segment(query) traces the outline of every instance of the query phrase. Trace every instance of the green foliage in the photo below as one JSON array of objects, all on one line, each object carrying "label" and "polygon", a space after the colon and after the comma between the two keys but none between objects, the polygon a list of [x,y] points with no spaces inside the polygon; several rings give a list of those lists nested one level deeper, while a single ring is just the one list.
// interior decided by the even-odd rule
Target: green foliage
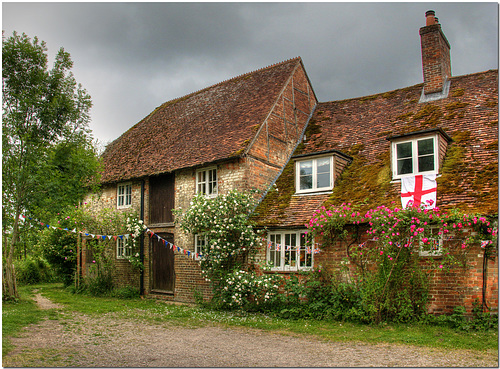
[{"label": "green foliage", "polygon": [[88,273],[90,274],[84,278],[81,288],[83,293],[84,292],[92,296],[105,296],[110,295],[114,288],[113,277],[111,272],[112,270],[109,259],[103,256],[102,254],[94,253],[94,257],[99,261],[94,261],[95,263],[90,267]]},{"label": "green foliage", "polygon": [[444,326],[462,332],[484,332],[492,330],[498,331],[498,315],[494,313],[484,312],[480,304],[477,300],[473,303],[472,316],[468,315],[465,307],[461,306],[455,307],[452,314],[448,315],[438,315],[440,316],[427,315],[422,318],[422,323],[427,325]]},{"label": "green foliage", "polygon": [[242,270],[234,270],[233,272],[226,275],[223,287],[217,291],[217,297],[220,302],[222,307],[226,306],[230,308],[238,307],[247,310],[256,310],[261,309],[272,302],[278,295],[278,289],[281,283],[281,278],[275,275],[262,275],[258,276],[254,271],[248,272]]},{"label": "green foliage", "polygon": [[[3,282],[8,294],[16,295],[15,273],[13,267],[14,254],[19,238],[19,218],[22,213],[37,216],[78,203],[83,195],[82,185],[91,183],[91,179],[97,178],[97,155],[92,148],[90,132],[88,128],[90,117],[91,99],[85,90],[77,83],[71,71],[73,64],[69,54],[62,48],[57,52],[52,69],[48,69],[47,45],[36,38],[31,39],[25,34],[20,35],[14,31],[13,36],[2,39],[2,196],[3,210],[2,215],[3,249],[6,265]],[[9,244],[5,245],[7,239]]]},{"label": "green foliage", "polygon": [[64,231],[51,229],[47,229],[40,233],[39,246],[43,251],[43,255],[54,269],[57,275],[62,281],[65,286],[72,284],[76,267],[77,236],[75,234]]},{"label": "green foliage", "polygon": [[15,262],[17,282],[22,285],[53,282],[55,277],[53,270],[50,264],[44,259],[40,257],[33,257],[29,256],[27,259],[19,260]]}]

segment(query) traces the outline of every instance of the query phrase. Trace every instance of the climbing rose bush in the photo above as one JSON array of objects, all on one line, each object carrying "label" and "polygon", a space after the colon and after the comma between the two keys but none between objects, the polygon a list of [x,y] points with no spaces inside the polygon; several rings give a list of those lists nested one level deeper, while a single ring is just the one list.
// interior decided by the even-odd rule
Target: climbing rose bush
[{"label": "climbing rose bush", "polygon": [[[353,282],[361,292],[360,305],[366,313],[367,320],[377,322],[385,320],[408,321],[417,317],[425,312],[429,279],[433,270],[450,270],[458,266],[465,266],[467,253],[473,243],[481,242],[481,246],[487,249],[496,249],[497,241],[497,231],[487,218],[474,214],[463,214],[456,210],[448,212],[436,208],[428,209],[423,207],[411,206],[404,209],[382,206],[362,212],[349,204],[338,206],[323,207],[316,211],[307,225],[309,234],[321,240],[326,246],[340,240],[346,241],[347,258],[344,265],[354,264],[355,268],[350,268],[346,270],[355,276]],[[439,258],[419,258],[420,253],[435,251]],[[452,242],[441,243],[439,239]],[[366,236],[362,238],[362,232],[366,232]],[[422,262],[426,265],[422,269]]]},{"label": "climbing rose bush", "polygon": [[[369,236],[369,241],[376,243],[378,254],[392,260],[402,247],[415,252],[421,249],[425,252],[436,237],[440,237],[444,240],[453,240],[461,242],[461,249],[465,252],[472,243],[482,242],[482,246],[494,246],[497,242],[497,230],[486,217],[473,214],[464,214],[454,209],[450,212],[442,211],[438,208],[429,209],[421,207],[413,206],[404,209],[381,206],[369,210],[363,214],[349,204],[343,204],[339,207],[323,207],[317,211],[306,226],[309,234],[315,237],[320,236],[327,242],[346,239],[348,235],[347,226],[366,224],[370,225],[366,231]],[[363,249],[366,249],[366,243],[359,242],[357,255],[363,255]],[[445,252],[444,257],[451,256]],[[434,228],[438,231],[430,231]]]},{"label": "climbing rose bush", "polygon": [[249,221],[249,216],[255,205],[255,200],[251,193],[246,193],[233,190],[226,194],[220,195],[214,198],[208,198],[201,194],[196,195],[187,210],[183,213],[182,209],[175,210],[176,221],[185,232],[198,235],[206,238],[206,242],[199,256],[203,275],[207,280],[211,281],[218,294],[226,284],[227,276],[241,269],[247,258],[252,256],[261,243],[259,235],[253,230],[253,224]]}]

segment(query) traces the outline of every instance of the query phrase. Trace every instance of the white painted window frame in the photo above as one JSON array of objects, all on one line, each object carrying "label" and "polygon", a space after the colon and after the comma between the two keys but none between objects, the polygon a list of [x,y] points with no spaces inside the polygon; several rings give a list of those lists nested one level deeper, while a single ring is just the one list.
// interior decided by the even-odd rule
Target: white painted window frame
[{"label": "white painted window frame", "polygon": [[424,248],[429,246],[424,246],[424,242],[420,241],[419,256],[425,257],[429,257],[442,256],[443,252],[443,244],[444,238],[442,234],[440,235],[436,234],[441,230],[438,226],[434,227],[430,227],[427,229],[431,231],[430,236],[427,232],[427,235],[424,233],[423,237],[425,237],[432,240],[437,241],[437,248],[433,250],[424,250]]},{"label": "white painted window frame", "polygon": [[[117,209],[121,209],[128,208],[132,206],[132,183],[130,182],[125,182],[123,183],[119,183],[117,186]],[[123,200],[121,205],[120,203],[120,199],[121,200]],[[123,192],[121,192],[121,189],[123,189]],[[128,192],[127,190],[129,190],[129,194]]]},{"label": "white painted window frame", "polygon": [[[334,188],[334,159],[333,155],[324,155],[322,156],[308,157],[295,161],[295,186],[297,194],[303,194],[319,192],[330,191]],[[317,182],[317,164],[318,160],[324,159],[329,158],[330,170],[330,185],[327,187],[318,187]],[[312,161],[312,178],[313,182],[312,184],[312,188],[308,189],[300,189],[300,164],[308,161]]]},{"label": "white painted window frame", "polygon": [[[201,193],[210,198],[216,197],[218,194],[218,182],[219,178],[218,174],[218,170],[216,166],[200,169],[196,171],[196,192],[197,194]],[[212,193],[209,192],[210,183],[214,184],[214,181],[210,181],[210,173],[215,170],[215,176],[216,178]],[[205,173],[205,180],[200,180],[200,174]],[[200,187],[204,185],[205,186],[205,190],[201,190]]]},{"label": "white painted window frame", "polygon": [[[438,134],[433,134],[429,135],[421,136],[409,139],[402,139],[396,140],[391,143],[391,164],[392,168],[393,180],[400,179],[406,177],[411,177],[416,175],[435,174],[437,175],[439,172],[439,139]],[[417,170],[418,168],[418,141],[430,139],[431,137],[434,141],[433,140],[434,152],[434,170],[421,172]],[[397,173],[398,170],[397,145],[407,143],[412,142],[412,166],[413,170],[412,173],[402,174]]]},{"label": "white painted window frame", "polygon": [[[207,238],[205,234],[195,234],[194,247],[195,257],[197,260],[201,258],[196,256],[198,254],[204,255],[203,254],[203,246],[207,244]],[[204,245],[200,244],[203,243]]]},{"label": "white painted window frame", "polygon": [[[306,234],[306,230],[282,230],[276,231],[269,232],[267,236],[266,253],[266,260],[271,266],[271,271],[288,271],[311,270],[314,266],[314,254],[315,246],[314,244],[308,245],[305,240]],[[290,251],[287,248],[285,235],[290,235],[295,234],[296,245],[291,247]],[[303,252],[306,259],[310,256],[310,265],[306,266],[300,266],[300,256]],[[289,264],[286,263],[287,253],[295,251],[295,260],[291,259]],[[278,251],[279,255],[279,266],[274,266],[274,260],[271,260],[273,255],[274,257]],[[300,247],[299,253],[298,251],[292,249],[297,247],[297,242]],[[280,250],[276,251],[277,245],[278,243],[280,247]],[[310,248],[310,255],[307,251],[307,248]],[[279,235],[279,241],[277,243],[278,238],[275,237]]]},{"label": "white painted window frame", "polygon": [[132,251],[132,247],[129,244],[130,241],[124,238],[117,237],[116,242],[116,255],[117,259],[127,259],[127,257],[131,256]]}]

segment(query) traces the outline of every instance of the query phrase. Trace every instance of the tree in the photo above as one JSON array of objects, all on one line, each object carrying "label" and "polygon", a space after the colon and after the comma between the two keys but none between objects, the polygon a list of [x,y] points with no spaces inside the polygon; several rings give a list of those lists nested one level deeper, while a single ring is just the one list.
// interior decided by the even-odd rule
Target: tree
[{"label": "tree", "polygon": [[47,169],[59,160],[66,159],[63,148],[67,149],[72,144],[85,142],[88,148],[90,137],[88,127],[91,99],[85,90],[77,84],[73,75],[70,71],[73,65],[70,55],[61,48],[56,55],[53,68],[49,70],[46,44],[35,36],[32,40],[25,34],[20,35],[15,31],[11,37],[2,39],[2,67],[3,121],[2,128],[3,158],[2,177],[3,193],[3,233],[5,264],[3,284],[4,297],[18,297],[13,263],[14,249],[19,237],[20,216],[34,209],[36,202],[31,199],[40,199],[40,189],[47,185]]}]

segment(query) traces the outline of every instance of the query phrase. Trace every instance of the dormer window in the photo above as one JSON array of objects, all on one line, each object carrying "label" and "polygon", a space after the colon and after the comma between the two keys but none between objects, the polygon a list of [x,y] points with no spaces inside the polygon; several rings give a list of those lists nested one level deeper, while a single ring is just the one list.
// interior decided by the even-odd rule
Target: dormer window
[{"label": "dormer window", "polygon": [[419,175],[434,174],[438,174],[440,161],[444,155],[445,150],[439,151],[442,143],[445,149],[447,143],[452,140],[443,130],[436,130],[418,132],[403,136],[389,138],[392,142],[391,148],[392,156],[392,165],[393,179],[401,179],[402,177]]},{"label": "dormer window", "polygon": [[437,165],[435,152],[437,152],[435,136],[429,138],[417,139],[396,143],[394,143],[396,159],[396,176],[423,174],[431,174],[436,172]]},{"label": "dormer window", "polygon": [[295,186],[297,194],[303,194],[321,192],[327,192],[333,190],[335,179],[335,174],[339,174],[352,160],[352,158],[338,151],[334,150],[333,151],[323,152],[312,154],[295,156]]},{"label": "dormer window", "polygon": [[323,157],[306,160],[296,161],[297,185],[297,192],[301,193],[306,192],[311,192],[327,190],[331,190],[333,187],[333,156]]}]

